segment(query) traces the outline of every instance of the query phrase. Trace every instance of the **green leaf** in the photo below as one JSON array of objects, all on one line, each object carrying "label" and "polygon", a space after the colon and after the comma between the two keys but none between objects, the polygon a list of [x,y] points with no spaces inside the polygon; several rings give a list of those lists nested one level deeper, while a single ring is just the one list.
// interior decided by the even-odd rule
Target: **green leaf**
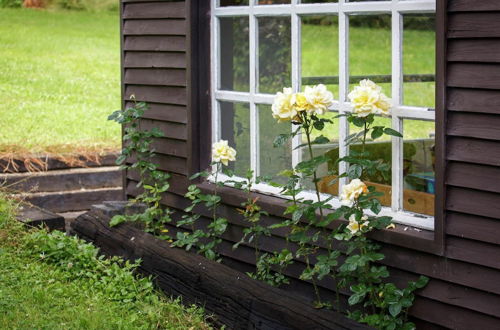
[{"label": "green leaf", "polygon": [[348,173],[348,177],[351,179],[353,179],[360,178],[362,174],[363,169],[362,166],[355,164],[349,167]]},{"label": "green leaf", "polygon": [[398,303],[397,304],[393,304],[389,306],[389,311],[392,316],[395,317],[400,313],[402,309],[402,305]]},{"label": "green leaf", "polygon": [[123,215],[116,215],[114,216],[113,216],[109,224],[110,227],[113,227],[118,225],[127,221],[127,218]]},{"label": "green leaf", "polygon": [[323,130],[324,126],[324,122],[320,120],[319,121],[315,121],[313,124],[314,128],[319,131]]},{"label": "green leaf", "polygon": [[382,136],[384,132],[384,131],[383,127],[377,126],[375,128],[374,126],[371,134],[371,138],[374,140]]},{"label": "green leaf", "polygon": [[384,133],[387,135],[395,136],[396,137],[401,137],[402,139],[403,135],[397,131],[394,130],[390,128],[384,128]]},{"label": "green leaf", "polygon": [[321,135],[317,137],[312,141],[312,144],[326,144],[330,142],[330,140],[326,137],[322,135]]}]

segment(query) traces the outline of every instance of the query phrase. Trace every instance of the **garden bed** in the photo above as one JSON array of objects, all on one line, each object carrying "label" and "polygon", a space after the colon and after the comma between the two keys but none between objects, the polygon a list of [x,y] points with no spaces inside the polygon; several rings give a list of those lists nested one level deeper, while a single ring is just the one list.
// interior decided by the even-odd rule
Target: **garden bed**
[{"label": "garden bed", "polygon": [[130,260],[142,259],[141,270],[155,278],[158,286],[168,295],[182,296],[183,302],[189,304],[193,303],[202,304],[208,313],[216,314],[215,324],[225,325],[230,329],[367,329],[367,327],[348,319],[344,315],[328,310],[321,310],[313,308],[310,302],[303,300],[292,294],[253,279],[224,265],[210,261],[201,256],[171,247],[169,243],[158,239],[129,224],[123,224],[117,227],[110,228],[108,224],[113,215],[125,213],[125,202],[107,202],[101,205],[96,205],[88,212],[77,218],[71,225],[70,232],[92,242],[99,247],[104,254],[110,256],[120,256]]}]

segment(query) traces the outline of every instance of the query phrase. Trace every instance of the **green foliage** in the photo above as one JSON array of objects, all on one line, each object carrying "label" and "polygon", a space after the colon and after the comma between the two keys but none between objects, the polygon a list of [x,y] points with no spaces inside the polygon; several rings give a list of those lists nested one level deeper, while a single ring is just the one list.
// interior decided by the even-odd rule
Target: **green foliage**
[{"label": "green foliage", "polygon": [[140,261],[130,263],[118,258],[106,259],[100,256],[97,248],[76,238],[67,236],[60,232],[49,233],[44,230],[33,229],[29,231],[14,219],[15,205],[0,194],[0,275],[0,329],[139,329],[186,329],[190,328],[208,329],[202,309],[195,306],[184,307],[180,300],[171,300],[154,290],[150,279],[138,276],[136,271]]},{"label": "green foliage", "polygon": [[[124,145],[121,154],[115,162],[123,169],[131,171],[138,171],[140,179],[136,187],[143,187],[143,192],[136,197],[131,203],[140,203],[146,206],[143,212],[135,214],[116,215],[111,219],[110,226],[115,226],[125,222],[138,222],[144,225],[146,231],[155,234],[161,239],[170,240],[170,236],[161,233],[166,233],[164,226],[165,224],[171,222],[171,211],[161,205],[161,201],[162,195],[170,189],[169,181],[170,175],[158,169],[158,167],[153,161],[155,154],[152,144],[155,138],[160,138],[164,136],[163,132],[154,127],[150,130],[142,129],[139,125],[140,119],[148,108],[144,102],[135,102],[134,98],[134,106],[113,112],[108,118],[124,126]],[[126,162],[135,156],[135,162],[129,164]]]}]

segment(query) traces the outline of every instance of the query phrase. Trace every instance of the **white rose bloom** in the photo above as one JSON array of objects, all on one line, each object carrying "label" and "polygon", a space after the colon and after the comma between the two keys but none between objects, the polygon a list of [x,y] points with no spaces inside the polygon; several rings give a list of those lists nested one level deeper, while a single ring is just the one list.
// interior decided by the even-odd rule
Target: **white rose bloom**
[{"label": "white rose bloom", "polygon": [[360,117],[365,117],[371,114],[390,115],[391,101],[385,94],[381,92],[381,87],[377,85],[373,82],[367,79],[360,81],[359,86],[356,86],[348,95],[353,107],[353,113]]},{"label": "white rose bloom", "polygon": [[342,192],[340,198],[342,204],[345,205],[352,205],[356,199],[360,197],[360,196],[368,191],[368,189],[365,183],[358,179],[354,179],[348,184],[343,186],[342,188]]},{"label": "white rose bloom", "polygon": [[291,88],[284,88],[282,92],[278,92],[275,97],[272,107],[272,114],[274,118],[278,120],[278,122],[284,122],[293,120],[297,115],[297,111],[294,106],[294,95]]},{"label": "white rose bloom", "polygon": [[212,158],[213,162],[220,162],[226,166],[227,166],[229,161],[235,161],[236,159],[236,154],[237,154],[236,150],[228,145],[228,141],[224,140],[220,140],[220,141],[214,143],[212,147]]},{"label": "white rose bloom", "polygon": [[363,216],[361,219],[362,223],[356,221],[355,216],[354,214],[349,217],[349,223],[347,227],[351,233],[353,235],[357,233],[369,225],[368,219],[368,217],[367,216]]},{"label": "white rose bloom", "polygon": [[327,90],[326,85],[320,84],[312,87],[306,86],[304,94],[310,106],[310,113],[313,113],[317,115],[323,115],[327,110],[333,103],[333,94]]}]

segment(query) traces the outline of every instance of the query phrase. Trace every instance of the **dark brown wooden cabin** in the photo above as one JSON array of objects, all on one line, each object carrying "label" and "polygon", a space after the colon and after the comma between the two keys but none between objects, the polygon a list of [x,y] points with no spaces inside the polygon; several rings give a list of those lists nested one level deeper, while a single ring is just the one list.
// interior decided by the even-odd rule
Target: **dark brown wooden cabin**
[{"label": "dark brown wooden cabin", "polygon": [[[390,230],[376,233],[372,237],[383,243],[384,263],[389,266],[396,282],[402,282],[422,274],[432,279],[420,293],[410,313],[420,329],[500,329],[500,0],[437,0],[436,13],[437,64],[436,79],[436,196],[434,231]],[[212,0],[165,1],[145,0],[122,0],[121,10],[122,44],[122,87],[123,105],[128,107],[131,95],[149,103],[151,109],[142,121],[144,127],[158,126],[167,136],[156,141],[157,161],[161,169],[172,173],[172,189],[164,197],[164,204],[179,210],[188,205],[183,196],[192,174],[208,166],[210,154],[210,120],[211,116],[210,85],[210,13]],[[226,264],[244,271],[252,269],[253,251],[244,247],[232,252],[231,244],[239,240],[243,223],[235,208],[243,201],[244,195],[233,187],[222,190],[224,206],[221,211],[232,223],[231,229],[225,234],[222,249]],[[283,213],[284,203],[282,199],[263,195],[260,200],[270,215],[265,222],[272,223]],[[136,196],[137,175],[130,172],[125,174],[126,196]],[[277,232],[263,242],[263,249],[272,250],[283,243],[282,233]],[[306,295],[311,293],[307,283],[295,279],[287,290]],[[296,278],[300,271],[297,265],[288,270],[289,277]],[[321,283],[325,296],[331,294],[329,282]],[[200,187],[210,189],[209,183],[199,182]]]}]

